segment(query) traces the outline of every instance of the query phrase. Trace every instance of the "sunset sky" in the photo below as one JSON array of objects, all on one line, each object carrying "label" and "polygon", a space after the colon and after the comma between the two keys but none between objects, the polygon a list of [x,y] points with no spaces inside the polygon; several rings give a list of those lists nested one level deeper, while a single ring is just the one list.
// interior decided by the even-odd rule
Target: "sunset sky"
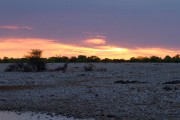
[{"label": "sunset sky", "polygon": [[59,55],[64,56],[70,56],[85,55],[89,56],[94,55],[104,58],[106,57],[111,58],[121,58],[128,59],[133,56],[135,57],[140,56],[152,56],[154,55],[162,57],[169,55],[173,56],[180,53],[180,0],[0,0],[0,58],[6,57],[23,57],[26,53],[32,49],[42,49],[44,53],[43,57],[47,57]]}]

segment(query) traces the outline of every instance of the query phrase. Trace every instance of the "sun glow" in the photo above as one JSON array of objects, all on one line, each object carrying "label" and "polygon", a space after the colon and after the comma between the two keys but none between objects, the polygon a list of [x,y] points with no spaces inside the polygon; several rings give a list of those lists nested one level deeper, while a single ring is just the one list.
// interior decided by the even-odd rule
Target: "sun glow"
[{"label": "sun glow", "polygon": [[180,50],[176,51],[160,48],[140,48],[134,49],[124,48],[112,45],[97,44],[93,46],[88,47],[81,45],[76,45],[66,44],[53,40],[34,38],[0,38],[0,58],[5,57],[3,56],[17,58],[24,57],[25,54],[32,49],[40,49],[44,51],[43,57],[49,57],[58,55],[65,56],[69,56],[67,57],[74,56],[82,55],[91,56],[97,56],[101,58],[111,58],[111,59],[115,58],[122,59],[120,58],[127,59],[128,59],[132,57],[143,56],[151,56],[155,55],[160,57],[164,57],[165,55],[169,55],[173,56],[179,53],[180,53]]}]

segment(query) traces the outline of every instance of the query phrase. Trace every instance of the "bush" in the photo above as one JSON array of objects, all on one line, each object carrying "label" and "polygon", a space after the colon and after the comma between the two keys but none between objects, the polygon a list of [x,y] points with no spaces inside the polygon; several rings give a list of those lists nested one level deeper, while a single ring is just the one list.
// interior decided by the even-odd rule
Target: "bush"
[{"label": "bush", "polygon": [[46,70],[46,63],[44,59],[42,58],[40,57],[42,57],[42,53],[43,51],[38,49],[34,49],[29,53],[30,54],[25,57],[28,59],[28,64],[30,67],[34,72],[38,72],[41,71]]},{"label": "bush", "polygon": [[26,56],[26,58],[28,62],[26,64],[24,63],[20,63],[22,62],[12,64],[8,66],[5,70],[7,72],[17,71],[26,72],[37,72],[41,71],[46,70],[46,64],[44,59],[42,57],[41,59],[42,53],[43,51],[38,49],[34,49],[29,53],[30,54]]},{"label": "bush", "polygon": [[18,71],[18,69],[16,65],[14,64],[12,64],[8,66],[5,70],[5,72],[9,72]]},{"label": "bush", "polygon": [[34,71],[36,72],[46,70],[46,65],[45,61],[41,58],[29,58],[28,64],[33,70]]},{"label": "bush", "polygon": [[32,67],[28,65],[23,63],[16,63],[9,65],[5,70],[5,72],[31,72],[34,70],[31,68]]},{"label": "bush", "polygon": [[88,64],[84,66],[84,70],[87,71],[94,71],[95,67],[93,64]]},{"label": "bush", "polygon": [[27,64],[23,66],[23,72],[33,72],[33,71],[32,67]]}]

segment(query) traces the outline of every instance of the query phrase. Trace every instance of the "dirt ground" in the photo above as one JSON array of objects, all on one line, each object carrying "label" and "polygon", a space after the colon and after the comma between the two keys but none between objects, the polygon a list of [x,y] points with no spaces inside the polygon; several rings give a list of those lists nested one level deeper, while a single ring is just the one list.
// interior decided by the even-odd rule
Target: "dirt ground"
[{"label": "dirt ground", "polygon": [[[130,119],[134,120],[141,119],[155,119],[159,120],[163,119],[180,120],[180,64],[172,63],[97,63],[93,63],[95,67],[93,71],[87,72],[83,70],[84,63],[69,63],[66,74],[60,71],[52,72],[39,72],[35,73],[31,72],[4,72],[4,70],[9,64],[0,64],[0,110],[8,110],[40,112],[54,113],[66,116],[73,116],[79,118],[93,118],[99,120],[113,120]],[[63,64],[48,64],[48,69],[52,69],[58,66],[63,66]],[[102,70],[106,67],[106,71]]]}]

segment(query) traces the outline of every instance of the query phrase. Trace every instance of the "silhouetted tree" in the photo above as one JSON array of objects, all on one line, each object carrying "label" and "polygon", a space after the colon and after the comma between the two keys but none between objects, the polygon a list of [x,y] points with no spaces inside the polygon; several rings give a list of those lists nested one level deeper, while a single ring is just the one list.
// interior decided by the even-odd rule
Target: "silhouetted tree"
[{"label": "silhouetted tree", "polygon": [[2,62],[4,63],[8,63],[9,62],[9,58],[7,57],[3,57]]},{"label": "silhouetted tree", "polygon": [[100,61],[104,62],[112,62],[112,59],[106,58],[105,58]]},{"label": "silhouetted tree", "polygon": [[69,58],[65,56],[64,56],[62,57],[61,58],[61,62],[68,62],[69,60]]},{"label": "silhouetted tree", "polygon": [[[146,57],[139,56],[137,57],[133,57],[128,60],[120,59],[108,59],[110,58],[101,59],[97,56],[90,56],[88,57],[84,55],[80,55],[77,57],[71,56],[73,57],[62,56],[64,57],[59,56],[46,58],[42,58],[42,55],[43,51],[38,49],[34,49],[28,53],[30,54],[24,57],[26,58],[11,58],[5,57],[1,59],[0,58],[0,63],[19,63],[19,62],[23,63],[27,63],[32,66],[33,66],[34,69],[38,68],[39,70],[44,69],[43,64],[47,63],[47,62],[51,63],[68,62],[145,62],[143,63],[150,62],[166,62],[171,63],[171,62],[175,63],[179,63],[180,61],[180,54],[178,54],[173,57],[172,57],[168,55],[162,59],[161,58],[156,56]],[[40,63],[41,64],[43,65],[41,67]],[[40,66],[38,67],[39,64]]]},{"label": "silhouetted tree", "polygon": [[164,57],[166,58],[163,59],[163,61],[167,63],[172,62],[172,58],[168,55]]},{"label": "silhouetted tree", "polygon": [[141,62],[145,62],[145,63],[150,61],[151,60],[147,57],[143,57],[141,60]]},{"label": "silhouetted tree", "polygon": [[172,62],[179,63],[180,61],[180,54],[175,55],[172,59],[174,61]]},{"label": "silhouetted tree", "polygon": [[72,56],[69,60],[69,62],[76,62],[77,60],[78,59],[74,56]]},{"label": "silhouetted tree", "polygon": [[134,57],[131,57],[130,60],[130,62],[138,62],[138,59]]},{"label": "silhouetted tree", "polygon": [[33,71],[37,71],[35,72],[46,70],[46,64],[43,58],[42,59],[42,55],[43,51],[39,49],[34,49],[30,51],[29,54],[30,55],[25,56],[28,60],[28,64],[32,67]]},{"label": "silhouetted tree", "polygon": [[125,60],[123,59],[113,59],[112,62],[118,62],[116,63],[125,62]]},{"label": "silhouetted tree", "polygon": [[48,62],[59,63],[57,62],[62,62],[62,60],[60,56],[55,56],[57,57],[50,57],[48,60]]},{"label": "silhouetted tree", "polygon": [[86,62],[87,61],[87,57],[84,55],[79,55],[77,59],[77,62]]},{"label": "silhouetted tree", "polygon": [[143,63],[151,61],[150,60],[150,58],[141,56],[138,56],[136,59],[137,62],[143,62]]},{"label": "silhouetted tree", "polygon": [[101,59],[99,57],[95,56],[91,56],[87,58],[87,61],[90,62],[100,62]]},{"label": "silhouetted tree", "polygon": [[161,62],[163,60],[159,57],[155,56],[151,56],[149,60],[151,62]]}]

